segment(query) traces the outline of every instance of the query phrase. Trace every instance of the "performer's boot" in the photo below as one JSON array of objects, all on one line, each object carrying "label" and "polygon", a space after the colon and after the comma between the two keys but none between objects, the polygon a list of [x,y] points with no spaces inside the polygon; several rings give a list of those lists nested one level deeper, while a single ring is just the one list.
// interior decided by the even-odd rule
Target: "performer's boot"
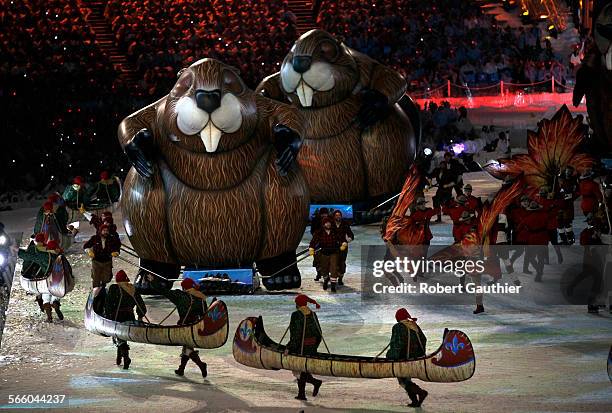
[{"label": "performer's boot", "polygon": [[337,291],[336,286],[336,282],[331,282],[331,292],[335,292],[334,293]]},{"label": "performer's boot", "polygon": [[329,285],[329,277],[325,277],[324,280],[323,285],[323,289],[326,290],[327,290],[327,289]]},{"label": "performer's boot", "polygon": [[307,373],[301,373],[299,378],[297,379],[298,389],[298,395],[294,399],[306,401],[307,399],[305,395],[306,380],[305,375]]},{"label": "performer's boot", "polygon": [[344,274],[340,274],[338,278],[338,280],[337,285],[339,286],[343,286],[344,284],[343,282],[343,278]]},{"label": "performer's boot", "polygon": [[43,301],[41,296],[37,296],[35,300],[37,303],[39,307],[41,312],[42,312],[46,311],[44,310]]},{"label": "performer's boot", "polygon": [[131,359],[129,357],[129,352],[130,348],[127,344],[123,344],[122,347],[123,365],[123,369],[126,370],[128,369],[131,363]]},{"label": "performer's boot", "polygon": [[409,398],[410,398],[411,402],[408,406],[409,407],[418,407],[420,406],[418,396],[418,386],[415,384],[411,382],[405,388]]},{"label": "performer's boot", "polygon": [[484,306],[480,304],[478,306],[477,304],[475,311],[474,309],[473,314],[479,314],[484,312]]},{"label": "performer's boot", "polygon": [[316,278],[315,276],[314,281],[319,281],[321,279],[321,275],[319,271],[317,271]]},{"label": "performer's boot", "polygon": [[587,308],[588,313],[591,314],[599,314],[599,308],[597,305],[593,305],[589,304]]},{"label": "performer's boot", "polygon": [[43,306],[47,317],[46,322],[52,323],[51,322],[53,321],[52,314],[52,308],[50,303],[44,303]]},{"label": "performer's boot", "polygon": [[194,351],[190,354],[189,358],[199,367],[201,371],[202,377],[206,378],[207,376],[207,364],[200,359],[198,351]]},{"label": "performer's boot", "polygon": [[307,373],[306,380],[306,382],[311,384],[313,385],[313,389],[312,396],[315,397],[317,396],[321,385],[322,385],[322,381],[315,378],[309,373]]},{"label": "performer's boot", "polygon": [[411,394],[409,393],[408,395],[412,403],[408,404],[408,407],[419,407],[419,403],[418,398],[416,394]]},{"label": "performer's boot", "polygon": [[425,399],[428,395],[428,392],[425,390],[421,388],[419,388],[418,393],[418,398],[419,398],[418,402],[418,406],[420,407]]},{"label": "performer's boot", "polygon": [[561,242],[560,244],[563,245],[568,245],[568,241],[567,234],[564,232],[559,232],[559,235]]},{"label": "performer's boot", "polygon": [[176,371],[175,369],[175,374],[179,376],[183,376],[185,368],[190,358],[190,357],[185,355],[181,355],[181,360],[180,365]]},{"label": "performer's boot", "polygon": [[56,313],[59,320],[63,320],[64,318],[64,316],[60,309],[60,302],[58,301],[54,301],[56,302],[53,302],[52,306],[55,310]]},{"label": "performer's boot", "polygon": [[117,366],[121,365],[122,361],[123,354],[122,350],[120,346],[117,346],[116,363]]}]

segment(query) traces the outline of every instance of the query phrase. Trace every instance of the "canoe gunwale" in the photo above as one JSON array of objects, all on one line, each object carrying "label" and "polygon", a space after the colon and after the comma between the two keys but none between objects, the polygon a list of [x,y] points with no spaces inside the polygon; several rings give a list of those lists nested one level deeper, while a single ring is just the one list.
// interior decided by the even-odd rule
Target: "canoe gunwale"
[{"label": "canoe gunwale", "polygon": [[459,330],[445,329],[440,346],[433,352],[418,358],[406,360],[389,360],[385,358],[375,357],[318,353],[314,355],[284,354],[285,347],[270,339],[264,328],[262,317],[250,317],[239,323],[234,338],[232,353],[236,361],[246,366],[259,369],[278,370],[283,369],[327,376],[375,379],[410,377],[430,382],[458,382],[467,380],[475,374],[476,359],[471,342],[466,334]]},{"label": "canoe gunwale", "polygon": [[[212,303],[209,309],[213,308],[214,303],[218,302],[225,307],[225,315],[226,321],[224,325],[214,332],[205,334],[199,334],[200,330],[204,331],[204,317],[193,323],[182,325],[161,325],[138,321],[139,322],[120,322],[107,319],[95,312],[93,307],[94,293],[92,289],[87,302],[84,316],[86,329],[95,334],[103,336],[109,336],[106,332],[100,331],[112,329],[113,333],[109,337],[127,337],[126,341],[139,342],[146,344],[174,346],[186,346],[205,349],[217,348],[223,346],[227,341],[229,334],[229,315],[227,311],[227,306],[223,301],[219,300]],[[175,342],[172,338],[171,332],[178,330],[189,331],[189,339],[187,342],[179,340]],[[215,340],[215,343],[221,342],[221,344],[212,347],[202,346],[198,342],[195,337],[195,332],[198,328],[198,336],[205,340],[206,338]],[[149,334],[155,331],[161,331],[163,335],[159,335],[156,340],[150,339]],[[167,343],[155,343],[163,336],[167,341]],[[217,335],[225,333],[221,341]],[[120,327],[124,332],[117,332]],[[143,337],[146,341],[141,340],[138,336]],[[138,330],[145,330],[139,334]]]}]

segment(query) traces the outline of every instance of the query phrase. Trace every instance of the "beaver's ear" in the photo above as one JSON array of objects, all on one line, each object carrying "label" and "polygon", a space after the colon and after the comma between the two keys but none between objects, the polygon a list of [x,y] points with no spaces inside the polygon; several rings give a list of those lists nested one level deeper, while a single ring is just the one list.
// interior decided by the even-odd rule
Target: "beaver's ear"
[{"label": "beaver's ear", "polygon": [[225,65],[222,72],[223,80],[223,90],[231,93],[237,96],[243,94],[246,89],[246,86],[240,76],[239,70],[233,66]]},{"label": "beaver's ear", "polygon": [[326,39],[321,42],[319,46],[320,52],[324,59],[331,63],[335,62],[340,54],[341,49],[341,45],[337,41],[329,39],[330,40]]},{"label": "beaver's ear", "polygon": [[180,78],[181,74],[188,68],[183,68],[179,70],[177,74],[177,78]]},{"label": "beaver's ear", "polygon": [[188,68],[184,68],[179,71],[178,75],[178,79],[175,85],[169,94],[173,97],[181,96],[185,95],[192,85],[194,78],[193,71],[186,69]]}]

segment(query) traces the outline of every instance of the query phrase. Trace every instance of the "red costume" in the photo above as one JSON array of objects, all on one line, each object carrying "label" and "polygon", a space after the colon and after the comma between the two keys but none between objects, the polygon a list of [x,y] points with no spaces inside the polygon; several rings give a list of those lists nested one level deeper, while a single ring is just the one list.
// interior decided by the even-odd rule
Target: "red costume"
[{"label": "red costume", "polygon": [[557,199],[549,199],[546,197],[539,197],[538,202],[540,204],[543,206],[543,210],[547,212],[547,230],[556,230],[558,227],[558,217],[560,209],[562,202]]},{"label": "red costume", "polygon": [[453,201],[450,205],[443,207],[443,212],[450,217],[453,222],[453,229],[452,231],[455,242],[459,241],[463,238],[464,232],[461,228],[462,224],[459,220],[461,216],[464,211],[470,211],[464,206]]},{"label": "red costume", "polygon": [[526,232],[528,245],[547,245],[549,241],[548,230],[547,232],[548,218],[548,212],[542,208],[538,210],[528,210],[522,222],[523,227]]},{"label": "red costume", "polygon": [[480,199],[472,195],[465,195],[467,199],[467,201],[465,207],[471,213],[477,215],[475,214],[480,215],[480,214],[482,210],[482,203]]},{"label": "red costume", "polygon": [[587,178],[580,181],[579,186],[579,193],[582,197],[581,206],[582,211],[585,216],[596,211],[598,205],[602,200],[602,194],[599,186],[593,179]]},{"label": "red costume", "polygon": [[438,213],[433,208],[427,208],[423,210],[416,209],[411,215],[412,225],[415,231],[422,231],[423,235],[421,244],[429,245],[430,241],[433,237],[430,228],[430,219]]},{"label": "red costume", "polygon": [[513,244],[527,244],[529,236],[528,235],[527,229],[524,224],[524,221],[527,216],[528,212],[524,207],[518,207],[513,209],[511,213],[511,217],[514,227],[514,231],[515,233],[513,239]]}]

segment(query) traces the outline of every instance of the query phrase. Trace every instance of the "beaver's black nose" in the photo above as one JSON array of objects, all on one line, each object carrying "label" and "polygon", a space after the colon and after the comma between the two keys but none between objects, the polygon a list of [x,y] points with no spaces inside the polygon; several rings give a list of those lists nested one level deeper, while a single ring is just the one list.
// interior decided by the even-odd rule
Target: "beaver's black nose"
[{"label": "beaver's black nose", "polygon": [[209,113],[213,113],[216,109],[220,107],[221,101],[221,93],[219,89],[215,90],[209,91],[198,89],[195,94],[195,97],[198,108],[199,108]]},{"label": "beaver's black nose", "polygon": [[295,71],[299,73],[303,73],[307,71],[310,67],[311,66],[312,60],[311,56],[306,56],[302,55],[300,56],[294,56],[292,61],[292,65]]}]

